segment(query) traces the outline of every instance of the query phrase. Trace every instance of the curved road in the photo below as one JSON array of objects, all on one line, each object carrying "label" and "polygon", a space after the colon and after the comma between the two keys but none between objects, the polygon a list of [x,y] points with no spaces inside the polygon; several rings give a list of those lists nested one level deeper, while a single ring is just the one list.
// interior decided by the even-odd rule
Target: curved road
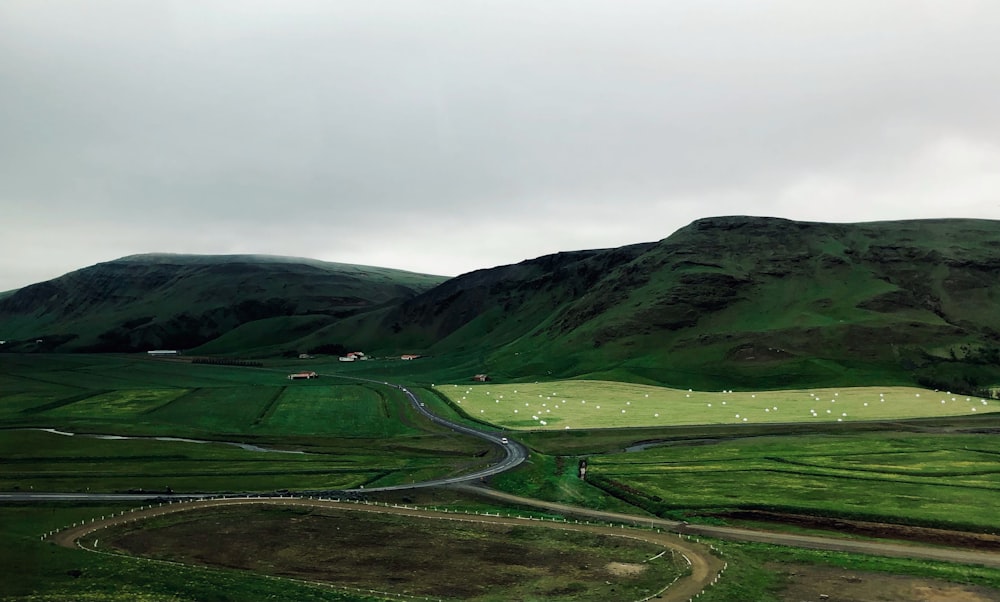
[{"label": "curved road", "polygon": [[448,420],[429,411],[424,403],[410,390],[405,387],[384,382],[357,378],[352,380],[362,380],[393,387],[403,392],[413,407],[422,415],[430,421],[460,433],[485,440],[504,448],[505,456],[503,460],[487,468],[471,473],[454,477],[424,481],[417,483],[383,487],[350,489],[344,491],[352,493],[389,491],[442,486],[474,481],[501,473],[513,468],[525,461],[528,456],[527,447],[511,439],[505,445],[503,437]]}]

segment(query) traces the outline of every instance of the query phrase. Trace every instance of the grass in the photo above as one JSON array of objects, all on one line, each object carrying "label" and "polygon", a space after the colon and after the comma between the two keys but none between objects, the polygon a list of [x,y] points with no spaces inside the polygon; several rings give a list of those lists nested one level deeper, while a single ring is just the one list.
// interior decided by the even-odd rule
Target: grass
[{"label": "grass", "polygon": [[[188,492],[219,491],[273,491],[279,489],[332,489],[351,488],[374,482],[396,471],[405,474],[424,469],[448,472],[468,461],[463,454],[450,459],[426,455],[422,457],[412,451],[395,453],[381,449],[365,450],[346,446],[323,453],[294,454],[250,451],[223,444],[146,440],[107,440],[29,431],[0,431],[0,455],[3,459],[3,469],[0,473],[0,489],[8,491],[99,491],[122,492],[132,490]],[[467,453],[470,458],[476,452],[470,449]]]},{"label": "grass", "polygon": [[[872,581],[865,586],[867,599],[897,599],[898,592],[880,591],[882,577],[897,576],[938,580],[944,583],[991,588],[1000,594],[1000,570],[938,562],[902,559],[849,553],[820,551],[755,543],[712,541],[714,545],[728,562],[728,568],[723,577],[717,584],[709,588],[698,598],[699,602],[729,602],[733,600],[752,600],[756,602],[777,602],[787,600],[801,600],[804,596],[789,598],[784,593],[790,584],[783,567],[794,566],[804,568],[804,579],[812,578],[817,569],[833,567],[853,571],[865,571]],[[830,588],[825,590],[832,594],[838,590],[838,583],[843,584],[843,576],[823,584]],[[925,590],[908,592],[915,596],[926,594]],[[988,598],[969,597],[976,600]]]},{"label": "grass", "polygon": [[751,424],[797,422],[840,422],[965,415],[996,411],[1000,402],[911,387],[857,387],[764,391],[714,392],[672,389],[663,387],[608,381],[567,380],[544,383],[488,384],[442,384],[436,388],[471,416],[511,429],[552,430],[715,424]]},{"label": "grass", "polygon": [[307,602],[372,602],[375,598],[354,594],[346,594],[245,572],[155,563],[123,556],[94,554],[64,548],[39,540],[39,534],[77,522],[128,508],[121,505],[94,505],[77,503],[72,505],[58,504],[0,504],[0,522],[4,527],[0,532],[0,600],[42,602],[160,602],[168,600],[196,600],[208,602],[279,599],[292,599]]},{"label": "grass", "polygon": [[991,435],[959,434],[870,433],[845,436],[772,436],[660,446],[636,453],[592,456],[588,480],[656,513],[679,512],[695,515],[739,508],[763,509],[990,532],[1000,532],[1000,468],[995,464],[999,453]]},{"label": "grass", "polygon": [[645,513],[640,509],[620,500],[578,477],[578,463],[576,459],[537,453],[532,453],[527,461],[515,469],[492,477],[489,484],[501,490],[515,492],[521,496],[602,510],[627,513]]},{"label": "grass", "polygon": [[[74,431],[181,436],[242,441],[313,452],[309,455],[250,452],[225,445],[139,440],[107,440],[0,429],[0,489],[92,491],[153,490],[210,491],[338,488],[403,483],[450,474],[492,461],[496,449],[423,423],[396,390],[326,377],[307,382],[287,382],[284,374],[307,366],[320,372],[375,376],[388,366],[397,371],[385,380],[418,384],[451,383],[430,388],[415,387],[435,412],[495,421],[533,447],[529,464],[492,480],[499,488],[545,499],[619,511],[696,516],[742,508],[762,508],[987,531],[1000,529],[1000,471],[993,468],[998,451],[990,436],[959,432],[996,424],[995,403],[914,389],[885,387],[767,392],[712,393],[593,381],[471,385],[459,377],[473,362],[456,369],[440,358],[407,362],[373,361],[344,366],[326,360],[270,362],[270,370],[198,365],[130,356],[5,356],[0,372],[0,428],[51,426]],[[263,599],[275,591],[259,576],[206,569],[156,568],[143,572],[140,563],[83,560],[75,551],[52,551],[11,535],[5,542],[22,550],[25,558],[0,564],[25,572],[0,587],[6,598],[66,599],[74,586],[93,599],[155,598],[173,590],[191,599]],[[0,508],[0,520],[42,524],[47,514],[69,517],[73,508]],[[576,478],[575,455],[609,452],[590,456],[590,482]],[[666,442],[641,453],[612,453],[641,439]],[[293,591],[296,599],[349,599],[307,589]],[[540,417],[504,421],[504,412],[527,407]],[[904,425],[893,421],[908,416],[951,416],[915,420]],[[765,591],[776,582],[761,576],[761,584],[748,591]],[[955,429],[956,433],[902,432],[901,428],[929,431]],[[72,567],[83,568],[84,577],[67,576]],[[749,594],[728,599],[767,599]]]},{"label": "grass", "polygon": [[398,400],[393,404],[387,388],[375,389],[367,385],[353,384],[288,387],[278,398],[275,408],[262,422],[261,431],[306,434],[320,434],[339,437],[389,437],[397,435],[413,434],[416,430],[401,419],[405,401]]},{"label": "grass", "polygon": [[[329,378],[306,382],[289,382],[284,375],[297,367],[293,361],[272,370],[202,365],[129,356],[5,356],[0,373],[0,428],[1,488],[40,491],[123,491],[132,489],[188,491],[272,491],[276,489],[336,489],[401,483],[453,474],[494,461],[497,450],[485,443],[455,435],[418,417],[398,390],[371,383],[362,384]],[[311,453],[295,455],[247,451],[224,445],[149,440],[103,440],[10,429],[48,427],[70,432],[136,436],[165,436],[250,443]]]}]

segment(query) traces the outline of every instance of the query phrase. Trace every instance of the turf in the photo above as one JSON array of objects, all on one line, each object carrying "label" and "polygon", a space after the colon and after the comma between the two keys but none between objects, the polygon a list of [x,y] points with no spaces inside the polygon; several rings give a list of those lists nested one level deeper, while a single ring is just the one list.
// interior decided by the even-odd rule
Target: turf
[{"label": "turf", "polygon": [[748,424],[802,422],[816,423],[967,415],[996,411],[1000,402],[912,387],[855,387],[761,391],[695,391],[609,381],[567,380],[541,383],[495,384],[442,384],[436,388],[472,417],[513,429],[550,430],[716,424]]},{"label": "turf", "polygon": [[635,453],[595,456],[590,458],[588,481],[657,513],[709,514],[727,509],[749,508],[1000,533],[1000,470],[996,463],[1000,453],[991,434],[920,434],[899,432],[832,436],[779,436],[693,442],[659,446]]}]

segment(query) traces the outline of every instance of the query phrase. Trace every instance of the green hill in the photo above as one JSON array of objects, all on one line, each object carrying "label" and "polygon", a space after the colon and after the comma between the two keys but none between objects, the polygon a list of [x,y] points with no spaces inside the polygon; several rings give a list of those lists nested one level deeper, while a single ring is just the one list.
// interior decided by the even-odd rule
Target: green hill
[{"label": "green hill", "polygon": [[756,387],[864,383],[912,383],[968,390],[1000,383],[1000,282],[1000,222],[981,220],[930,220],[849,224],[804,223],[772,218],[725,217],[699,220],[659,242],[613,249],[560,254],[460,276],[380,314],[365,315],[331,326],[312,335],[312,341],[330,337],[366,345],[389,346],[438,354],[473,353],[481,355],[482,370],[502,379],[581,376],[660,383],[693,388]]},{"label": "green hill", "polygon": [[586,377],[706,389],[870,384],[912,384],[976,392],[1000,383],[1000,221],[959,219],[832,224],[737,216],[698,220],[661,241],[618,248],[560,253],[447,279],[390,270],[284,258],[255,257],[136,256],[98,265],[16,291],[0,300],[0,338],[21,340],[13,346],[22,350],[142,350],[156,347],[193,348],[202,353],[270,355],[320,349],[358,348],[379,354],[416,353],[438,356],[437,364],[470,367],[502,380]]},{"label": "green hill", "polygon": [[[346,316],[403,301],[442,282],[446,278],[388,269],[323,262],[309,259],[251,255],[211,256],[157,254],[132,256],[88,267],[49,281],[22,288],[0,299],[0,337],[9,341],[7,348],[17,350],[133,351],[160,348],[190,349],[242,327],[249,333],[246,343],[256,346],[279,343]],[[227,352],[238,351],[245,344],[238,335],[230,337]],[[251,328],[257,322],[271,323],[270,328]]]}]

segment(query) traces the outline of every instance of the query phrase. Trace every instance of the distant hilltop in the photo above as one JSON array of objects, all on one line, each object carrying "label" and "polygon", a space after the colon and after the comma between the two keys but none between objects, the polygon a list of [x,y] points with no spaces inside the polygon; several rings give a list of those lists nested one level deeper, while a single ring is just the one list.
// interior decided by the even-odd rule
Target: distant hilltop
[{"label": "distant hilltop", "polygon": [[742,216],[699,219],[664,239],[616,248],[559,253],[448,278],[379,268],[264,256],[137,255],[93,266],[19,290],[0,299],[0,319],[9,351],[106,351],[191,350],[196,353],[260,357],[314,353],[342,356],[353,349],[365,349],[382,356],[403,354],[453,356],[458,363],[476,359],[469,373],[487,372],[500,379],[584,376],[709,388],[742,384],[758,388],[870,382],[919,384],[975,391],[1000,385],[1000,317],[995,300],[1000,298],[1000,221],[952,219],[833,224]]}]

